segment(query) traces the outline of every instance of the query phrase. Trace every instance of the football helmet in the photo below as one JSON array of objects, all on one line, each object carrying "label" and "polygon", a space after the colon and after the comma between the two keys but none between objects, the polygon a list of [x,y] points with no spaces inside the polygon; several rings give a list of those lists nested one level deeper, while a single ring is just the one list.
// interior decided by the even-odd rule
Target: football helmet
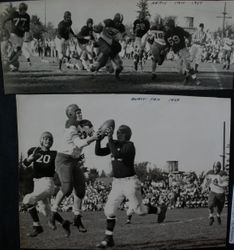
[{"label": "football helmet", "polygon": [[19,6],[19,11],[25,11],[26,12],[28,8],[28,5],[24,3],[20,3]]},{"label": "football helmet", "polygon": [[128,140],[130,140],[132,133],[131,128],[129,126],[125,125],[121,125],[118,129],[117,132],[117,137],[118,139],[118,134],[119,134],[121,133],[125,135],[125,139]]},{"label": "football helmet", "polygon": [[119,13],[116,13],[113,19],[114,22],[117,22],[122,23],[123,21],[123,15]]},{"label": "football helmet", "polygon": [[43,140],[46,138],[50,138],[51,140],[51,147],[53,143],[53,136],[50,132],[46,131],[42,133],[40,139],[40,145],[43,146]]},{"label": "football helmet", "polygon": [[73,104],[69,104],[71,105],[67,106],[66,110],[66,114],[69,119],[72,118],[76,118],[76,113],[77,111],[81,111],[81,109],[77,106],[79,105]]}]

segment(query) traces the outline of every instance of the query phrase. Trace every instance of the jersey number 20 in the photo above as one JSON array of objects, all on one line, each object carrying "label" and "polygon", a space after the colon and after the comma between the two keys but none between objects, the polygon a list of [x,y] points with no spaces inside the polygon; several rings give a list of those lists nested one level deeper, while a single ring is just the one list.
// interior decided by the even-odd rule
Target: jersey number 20
[{"label": "jersey number 20", "polygon": [[43,163],[48,164],[49,163],[51,158],[50,159],[50,155],[41,155],[37,160],[38,163]]}]

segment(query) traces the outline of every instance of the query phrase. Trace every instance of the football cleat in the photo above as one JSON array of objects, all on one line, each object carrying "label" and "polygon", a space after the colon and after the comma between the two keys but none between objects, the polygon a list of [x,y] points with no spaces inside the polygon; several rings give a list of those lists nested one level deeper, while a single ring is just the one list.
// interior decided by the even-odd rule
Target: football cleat
[{"label": "football cleat", "polygon": [[209,219],[209,224],[210,226],[213,225],[214,221],[214,217],[212,215]]},{"label": "football cleat", "polygon": [[41,233],[43,232],[43,230],[42,226],[33,226],[33,231],[27,234],[28,237],[35,237]]},{"label": "football cleat", "polygon": [[77,215],[74,217],[74,221],[73,225],[77,227],[79,232],[83,232],[83,233],[87,232],[87,230],[84,226],[81,219],[81,215]]},{"label": "football cleat", "polygon": [[111,235],[106,235],[103,241],[102,241],[98,244],[95,246],[98,248],[103,248],[103,249],[107,247],[112,247],[116,244],[114,244],[113,236]]},{"label": "football cleat", "polygon": [[158,215],[158,223],[162,223],[165,219],[166,218],[167,206],[164,204],[162,204],[160,208],[161,210],[159,214]]},{"label": "football cleat", "polygon": [[116,68],[115,72],[115,76],[118,80],[119,78],[119,76],[123,69],[123,66],[119,66],[121,67]]},{"label": "football cleat", "polygon": [[70,228],[70,222],[67,220],[65,220],[62,224],[62,226],[65,232],[65,236],[68,238],[69,237],[71,233]]}]

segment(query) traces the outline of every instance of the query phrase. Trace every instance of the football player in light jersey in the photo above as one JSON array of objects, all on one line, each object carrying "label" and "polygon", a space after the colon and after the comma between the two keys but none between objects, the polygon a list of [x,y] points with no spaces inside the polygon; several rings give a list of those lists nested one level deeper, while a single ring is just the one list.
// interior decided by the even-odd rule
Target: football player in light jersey
[{"label": "football player in light jersey", "polygon": [[234,36],[232,33],[230,39],[229,37],[225,37],[224,40],[223,52],[224,62],[223,69],[225,69],[229,70],[230,68],[231,55],[234,50],[233,48],[234,44]]},{"label": "football player in light jersey", "polygon": [[59,71],[63,70],[62,69],[62,65],[64,57],[66,57],[66,54],[67,48],[69,44],[69,40],[71,37],[75,37],[75,35],[71,27],[72,26],[71,13],[70,11],[66,11],[64,14],[64,19],[58,24],[57,35],[55,39],[57,54],[58,52],[59,64]]},{"label": "football player in light jersey", "polygon": [[[144,39],[150,44],[150,49],[152,56],[152,79],[155,79],[156,77],[156,71],[157,65],[161,65],[163,62],[166,56],[166,53],[164,49],[165,49],[166,45],[164,38],[164,30],[162,24],[158,23],[158,24],[151,26],[151,27]],[[145,41],[142,42],[145,43]]]},{"label": "football player in light jersey", "polygon": [[[65,124],[64,136],[61,148],[58,152],[55,161],[55,170],[59,178],[61,185],[60,189],[56,196],[52,209],[51,224],[55,225],[56,220],[63,225],[64,220],[58,212],[59,205],[60,205],[64,198],[69,196],[73,191],[74,202],[73,206],[74,220],[74,226],[76,226],[80,232],[85,232],[87,231],[83,224],[81,220],[81,212],[82,200],[85,195],[85,180],[84,175],[81,168],[83,165],[84,160],[84,156],[82,153],[83,149],[95,141],[97,137],[94,133],[93,127],[90,121],[86,120],[83,120],[82,115],[81,109],[75,104],[70,104],[66,109],[66,114],[68,118]],[[67,228],[66,235],[68,238],[70,234],[70,223]]]},{"label": "football player in light jersey", "polygon": [[28,155],[26,159],[24,159],[23,164],[27,167],[33,165],[33,175],[34,187],[33,192],[26,195],[23,200],[23,207],[28,211],[32,218],[33,222],[33,231],[27,235],[31,237],[35,237],[44,231],[40,223],[36,207],[39,202],[43,208],[43,212],[45,216],[50,217],[50,199],[54,192],[54,183],[53,179],[55,171],[55,159],[57,152],[49,149],[53,146],[53,135],[49,132],[45,132],[41,134],[40,143],[40,147],[33,147],[28,150]]},{"label": "football player in light jersey", "polygon": [[203,47],[206,43],[207,37],[206,33],[204,30],[204,24],[202,23],[200,24],[199,25],[199,30],[196,31],[192,36],[192,45],[190,51],[191,57],[191,61],[194,62],[194,68],[196,74],[198,71],[198,67],[201,62],[202,53]]},{"label": "football player in light jersey", "polygon": [[[21,54],[22,45],[23,45],[24,36],[26,36],[30,29],[30,17],[27,13],[28,6],[24,3],[20,3],[19,6],[19,11],[14,11],[3,21],[2,28],[5,29],[5,26],[8,21],[11,21],[10,39],[9,39],[12,45],[12,55],[9,56],[16,58],[17,56],[17,61],[19,60],[18,59]],[[9,66],[10,70],[17,71],[19,67],[19,63],[18,62],[18,67],[16,63]]]},{"label": "football player in light jersey", "polygon": [[143,12],[142,11],[139,15],[139,17],[134,21],[133,26],[133,33],[135,37],[134,48],[135,53],[134,54],[134,67],[137,72],[138,68],[138,63],[140,66],[142,70],[142,63],[143,55],[145,47],[145,44],[143,40],[145,40],[145,36],[150,28],[150,23],[145,16]]},{"label": "football player in light jersey", "polygon": [[186,74],[184,82],[185,85],[189,83],[192,80],[196,85],[200,85],[200,81],[198,80],[196,75],[194,71],[191,66],[191,59],[189,51],[187,47],[186,46],[186,42],[185,38],[188,38],[188,47],[191,42],[191,35],[186,31],[182,28],[178,26],[175,26],[175,23],[173,19],[168,19],[165,26],[166,30],[165,35],[166,46],[168,50],[171,49],[174,53],[178,55],[185,65],[186,69]]},{"label": "football player in light jersey", "polygon": [[101,138],[97,138],[95,149],[95,154],[99,156],[104,156],[111,155],[111,162],[112,166],[113,178],[112,188],[105,206],[104,211],[106,218],[106,228],[104,240],[100,242],[97,246],[99,248],[111,247],[115,245],[114,244],[113,233],[116,221],[116,214],[119,207],[125,198],[129,200],[128,215],[131,215],[130,211],[139,214],[137,215],[154,214],[158,214],[158,223],[162,223],[166,216],[167,207],[163,204],[159,207],[154,207],[149,204],[147,206],[142,203],[141,184],[136,175],[134,167],[135,152],[135,148],[134,143],[130,141],[132,132],[129,126],[125,125],[121,125],[117,131],[117,140],[113,140],[113,129],[109,128],[104,132],[108,135],[108,142],[105,147],[101,147]]},{"label": "football player in light jersey", "polygon": [[226,172],[221,170],[221,163],[218,161],[214,163],[213,168],[212,170],[208,171],[205,177],[204,181],[202,185],[203,189],[203,193],[204,192],[209,188],[208,204],[209,214],[209,225],[212,225],[214,222],[214,208],[217,207],[217,212],[216,216],[218,224],[221,224],[221,213],[224,207],[225,201],[225,191],[228,186],[228,177]]}]

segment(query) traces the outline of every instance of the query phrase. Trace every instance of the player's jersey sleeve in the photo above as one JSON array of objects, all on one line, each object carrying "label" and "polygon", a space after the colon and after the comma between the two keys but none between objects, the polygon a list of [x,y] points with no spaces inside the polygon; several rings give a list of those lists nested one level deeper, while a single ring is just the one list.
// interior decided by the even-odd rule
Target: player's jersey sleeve
[{"label": "player's jersey sleeve", "polygon": [[23,164],[26,166],[29,166],[33,163],[29,163],[27,160],[27,159],[33,152],[36,148],[37,147],[34,147],[30,148],[27,152],[27,157],[23,160]]},{"label": "player's jersey sleeve", "polygon": [[95,146],[95,154],[99,156],[105,156],[110,154],[110,150],[108,146],[107,144],[107,146],[102,148],[101,145],[101,141],[99,140],[97,140]]}]

